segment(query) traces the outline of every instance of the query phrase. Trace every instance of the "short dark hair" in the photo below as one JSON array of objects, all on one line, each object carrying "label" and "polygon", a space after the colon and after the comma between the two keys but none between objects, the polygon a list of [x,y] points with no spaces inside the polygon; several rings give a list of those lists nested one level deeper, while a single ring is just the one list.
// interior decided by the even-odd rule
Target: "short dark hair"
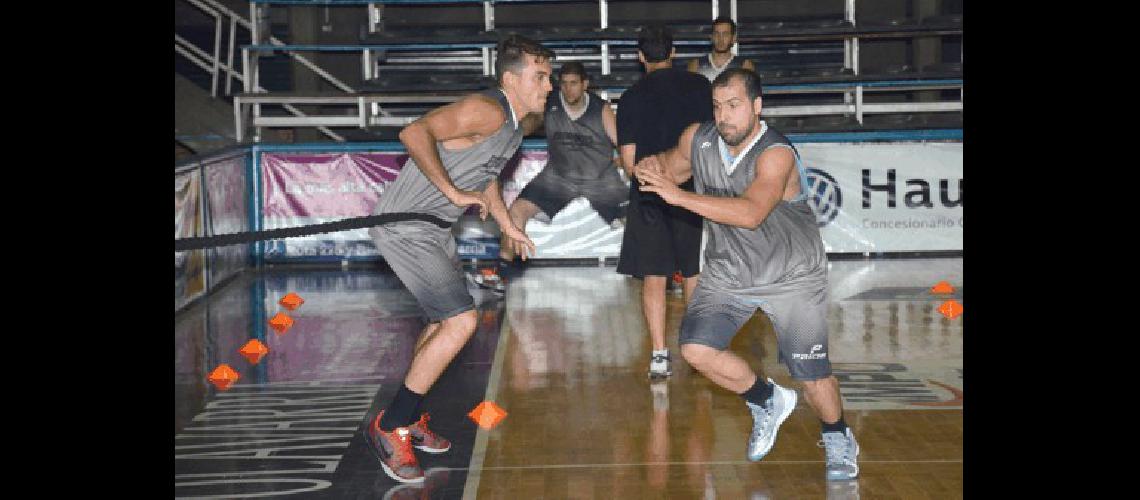
[{"label": "short dark hair", "polygon": [[554,53],[533,40],[516,34],[511,34],[499,42],[497,46],[497,58],[495,64],[495,71],[499,82],[502,83],[503,75],[508,71],[518,74],[526,67],[525,53],[535,56],[540,60],[550,60],[554,59]]},{"label": "short dark hair", "polygon": [[564,63],[559,70],[559,78],[564,75],[571,74],[575,74],[579,75],[580,79],[584,81],[590,79],[583,64],[577,61]]},{"label": "short dark hair", "polygon": [[667,60],[671,53],[673,46],[673,40],[672,31],[664,25],[659,23],[653,23],[642,27],[639,32],[638,37],[638,49],[644,56],[647,62],[653,63]]},{"label": "short dark hair", "polygon": [[724,23],[730,25],[732,34],[736,34],[736,23],[731,17],[722,15],[713,20],[712,25],[713,26]]},{"label": "short dark hair", "polygon": [[757,73],[752,70],[744,68],[729,68],[720,73],[712,82],[712,88],[729,86],[733,78],[740,78],[743,83],[750,101],[761,96],[762,88],[760,77]]}]

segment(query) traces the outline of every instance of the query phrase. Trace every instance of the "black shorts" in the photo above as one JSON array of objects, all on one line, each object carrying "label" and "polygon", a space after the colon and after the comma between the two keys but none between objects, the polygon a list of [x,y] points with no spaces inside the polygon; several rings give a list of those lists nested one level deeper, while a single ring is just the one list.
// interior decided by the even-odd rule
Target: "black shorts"
[{"label": "black shorts", "polygon": [[[699,274],[699,258],[704,218],[688,210],[665,203],[657,194],[639,192],[634,179],[629,192],[630,200],[617,270],[621,274],[642,278],[646,276],[670,276],[679,271],[685,278]],[[680,185],[682,189],[693,191],[692,179]]]},{"label": "black shorts", "polygon": [[629,189],[615,168],[608,168],[602,176],[593,180],[574,180],[561,177],[548,168],[542,171],[524,187],[519,197],[532,202],[551,219],[575,198],[585,197],[592,207],[607,224],[624,215],[629,193]]}]

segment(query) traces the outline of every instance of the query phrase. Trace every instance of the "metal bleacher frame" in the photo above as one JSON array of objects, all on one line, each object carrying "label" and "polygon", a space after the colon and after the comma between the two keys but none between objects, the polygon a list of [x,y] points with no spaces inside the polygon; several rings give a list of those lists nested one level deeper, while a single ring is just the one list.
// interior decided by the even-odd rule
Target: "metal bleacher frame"
[{"label": "metal bleacher frame", "polygon": [[[238,142],[244,141],[247,127],[254,127],[253,142],[260,142],[262,127],[348,127],[403,126],[419,116],[396,116],[384,109],[386,104],[441,104],[454,101],[471,90],[438,91],[409,94],[405,92],[358,91],[343,84],[335,86],[345,92],[267,92],[259,86],[257,66],[259,53],[284,52],[298,59],[297,52],[361,52],[362,76],[366,82],[378,77],[378,54],[387,49],[458,50],[479,49],[484,78],[493,76],[495,40],[489,39],[457,43],[381,43],[304,45],[283,43],[268,37],[268,9],[274,4],[323,6],[367,5],[369,34],[379,33],[385,5],[483,4],[484,32],[495,30],[495,3],[574,3],[597,2],[599,10],[601,31],[609,29],[608,0],[250,0],[252,43],[241,48],[244,92],[233,95],[236,135]],[[963,82],[959,72],[883,77],[861,74],[859,60],[859,38],[895,38],[962,34],[960,23],[947,25],[855,26],[855,0],[844,0],[844,23],[808,29],[801,28],[775,29],[740,34],[733,52],[739,52],[739,41],[844,40],[844,73],[813,82],[811,78],[765,85],[764,94],[843,94],[843,103],[788,106],[766,106],[763,113],[767,117],[791,117],[821,115],[852,115],[860,125],[865,115],[875,113],[921,113],[961,111]],[[595,60],[600,62],[602,77],[611,75],[611,46],[636,46],[636,33],[586,40],[539,40],[546,46],[554,49],[570,47],[598,47],[599,54],[559,56],[559,60]],[[864,103],[864,93],[958,89],[958,101],[886,103]],[[307,116],[296,112],[292,116],[263,116],[261,105],[354,105],[355,114]],[[602,96],[619,106],[622,86],[594,87]],[[737,21],[737,1],[709,0],[713,19],[717,16],[722,3],[728,3],[730,17]],[[682,38],[674,41],[676,46],[707,46],[709,41]],[[224,70],[233,73],[232,62]],[[343,141],[339,136],[329,134],[334,140]]]}]

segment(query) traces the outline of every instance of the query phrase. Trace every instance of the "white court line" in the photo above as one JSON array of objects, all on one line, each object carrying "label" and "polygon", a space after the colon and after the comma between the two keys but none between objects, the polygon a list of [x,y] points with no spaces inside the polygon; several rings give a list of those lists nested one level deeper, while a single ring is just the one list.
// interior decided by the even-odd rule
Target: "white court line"
[{"label": "white court line", "polygon": [[[475,499],[480,482],[480,472],[483,468],[483,463],[486,451],[489,431],[478,425],[475,442],[468,468],[468,473],[462,499]],[[492,401],[497,396],[499,381],[503,365],[502,361],[510,335],[510,331],[506,304],[503,305],[501,328],[486,391],[484,401]]]},{"label": "white court line", "polygon": [[[500,466],[481,467],[482,471],[497,470],[567,469],[582,468],[607,468],[653,466],[674,466],[709,465],[713,466],[730,465],[745,465],[752,466],[775,465],[824,464],[825,460],[765,460],[758,462],[740,460],[736,461],[706,461],[688,462],[682,461],[660,462],[630,463],[567,464]],[[859,465],[868,464],[950,464],[963,463],[963,459],[929,459],[927,460],[858,460]],[[470,468],[448,468],[440,467],[441,470],[464,471],[470,471]]]},{"label": "white court line", "polygon": [[[601,468],[651,466],[665,465],[669,466],[682,465],[777,465],[800,464],[823,464],[825,460],[785,460],[752,462],[745,460],[738,461],[678,462],[614,463],[588,464],[521,465],[517,466],[500,466],[484,467],[483,470],[509,470],[532,469],[558,469],[581,468]],[[859,460],[858,464],[911,464],[934,463],[962,463],[963,459],[952,459],[940,460]]]}]

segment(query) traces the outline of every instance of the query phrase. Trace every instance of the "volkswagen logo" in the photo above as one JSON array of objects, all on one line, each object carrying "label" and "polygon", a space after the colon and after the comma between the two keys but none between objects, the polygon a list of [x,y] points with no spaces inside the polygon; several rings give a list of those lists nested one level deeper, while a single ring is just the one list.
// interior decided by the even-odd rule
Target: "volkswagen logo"
[{"label": "volkswagen logo", "polygon": [[832,176],[821,170],[813,168],[806,168],[809,195],[810,193],[810,203],[816,214],[817,224],[821,227],[825,226],[837,217],[842,205],[841,191],[837,181]]}]

